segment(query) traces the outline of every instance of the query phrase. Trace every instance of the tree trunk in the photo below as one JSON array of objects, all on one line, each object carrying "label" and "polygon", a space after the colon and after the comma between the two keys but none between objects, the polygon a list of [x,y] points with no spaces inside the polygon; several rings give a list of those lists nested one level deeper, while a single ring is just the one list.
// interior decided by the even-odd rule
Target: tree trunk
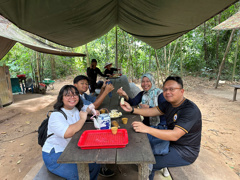
[{"label": "tree trunk", "polygon": [[159,73],[160,75],[159,70],[159,64],[158,60],[157,53],[156,49],[154,49],[155,53],[155,58],[157,66],[157,81],[158,87],[160,87],[159,80],[159,75],[160,77]]},{"label": "tree trunk", "polygon": [[206,63],[207,65],[208,63],[208,55],[207,48],[206,35],[206,22],[204,22],[204,39],[203,43],[204,53],[204,59]]},{"label": "tree trunk", "polygon": [[178,43],[179,39],[178,38],[175,44],[174,49],[171,55],[169,53],[169,59],[168,57],[169,61],[168,59],[167,69],[168,75],[170,71],[170,68],[171,62],[175,53]]},{"label": "tree trunk", "polygon": [[55,79],[57,78],[55,68],[55,56],[50,55],[51,65],[51,69],[52,75],[51,73],[52,77],[50,78]]},{"label": "tree trunk", "polygon": [[180,67],[181,77],[183,77],[183,71],[182,66],[183,58],[183,54],[182,50],[183,46],[182,47],[183,35],[180,39]]},{"label": "tree trunk", "polygon": [[149,46],[149,71],[151,68],[151,46]]},{"label": "tree trunk", "polygon": [[128,47],[128,56],[127,67],[127,71],[126,72],[128,73],[128,77],[130,80],[131,76],[131,41],[129,42],[127,38],[126,39],[127,33],[124,32],[123,39],[124,37],[124,40]]},{"label": "tree trunk", "polygon": [[236,29],[233,29],[230,37],[229,40],[225,53],[219,68],[219,70],[216,83],[215,88],[216,90],[218,85],[218,84],[220,77],[223,66],[224,63],[228,52],[230,48],[230,47],[233,37],[235,30]]},{"label": "tree trunk", "polygon": [[234,81],[235,73],[237,59],[239,44],[238,40],[239,42],[239,35],[237,36],[236,47],[235,56],[233,69],[232,78],[232,83]]},{"label": "tree trunk", "polygon": [[35,76],[36,80],[37,88],[39,88],[40,74],[39,71],[40,73],[39,69],[40,71],[40,62],[39,64],[40,60],[39,54],[41,53],[37,52],[36,52],[36,69]]},{"label": "tree trunk", "polygon": [[87,67],[90,67],[91,62],[90,61],[88,50],[87,44],[85,44],[85,50],[87,61]]},{"label": "tree trunk", "polygon": [[166,77],[168,75],[167,72],[167,50],[165,45],[164,50],[164,59],[165,65],[165,69]]},{"label": "tree trunk", "polygon": [[104,36],[105,40],[105,44],[106,46],[105,51],[106,57],[105,55],[106,58],[107,63],[109,60],[109,56],[108,43],[108,34],[107,34]]},{"label": "tree trunk", "polygon": [[[217,65],[219,65],[219,40],[220,34],[218,30],[217,32],[216,45],[216,57]],[[220,24],[221,18],[221,12],[218,17],[218,24]]]},{"label": "tree trunk", "polygon": [[46,54],[42,54],[41,52],[42,57],[41,60],[41,67],[40,65],[41,69],[41,73],[40,78],[41,76],[41,82],[43,80],[44,76],[44,63],[46,58]]}]

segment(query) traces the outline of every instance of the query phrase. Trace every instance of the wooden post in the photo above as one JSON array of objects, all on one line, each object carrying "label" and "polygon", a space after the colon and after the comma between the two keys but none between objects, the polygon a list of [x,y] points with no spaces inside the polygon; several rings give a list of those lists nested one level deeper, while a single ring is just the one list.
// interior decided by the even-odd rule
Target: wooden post
[{"label": "wooden post", "polygon": [[117,29],[117,25],[115,28],[115,39],[116,43],[115,54],[115,67],[118,68],[118,42]]},{"label": "wooden post", "polygon": [[78,172],[79,180],[90,180],[89,171],[89,167],[87,163],[83,164],[84,163],[79,163],[77,164]]},{"label": "wooden post", "polygon": [[139,164],[138,167],[138,173],[139,171],[138,176],[138,180],[147,180],[149,175],[149,173],[148,164],[144,164],[146,163],[142,164]]},{"label": "wooden post", "polygon": [[218,85],[218,84],[220,77],[223,66],[224,63],[228,52],[230,48],[230,47],[233,37],[235,30],[236,29],[233,29],[231,34],[229,40],[225,53],[219,68],[219,70],[216,83],[215,88],[216,90]]}]

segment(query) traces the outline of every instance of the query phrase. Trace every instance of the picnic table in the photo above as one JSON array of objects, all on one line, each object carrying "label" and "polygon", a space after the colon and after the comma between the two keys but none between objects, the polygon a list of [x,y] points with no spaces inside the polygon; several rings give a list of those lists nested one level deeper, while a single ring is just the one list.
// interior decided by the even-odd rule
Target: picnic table
[{"label": "picnic table", "polygon": [[93,123],[85,123],[82,129],[74,135],[62,154],[58,160],[58,163],[76,163],[78,168],[79,175],[79,179],[87,180],[91,178],[89,178],[89,170],[88,165],[89,163],[108,164],[138,164],[138,179],[143,180],[147,180],[149,173],[148,164],[155,164],[155,159],[153,154],[146,134],[140,133],[136,133],[133,129],[131,125],[132,121],[140,121],[140,116],[124,112],[119,105],[119,97],[116,92],[118,88],[122,87],[129,95],[131,98],[132,93],[129,87],[129,84],[126,76],[121,76],[120,78],[110,79],[115,88],[112,93],[112,99],[107,96],[101,106],[101,108],[113,109],[117,109],[124,115],[121,117],[127,117],[129,122],[125,125],[121,122],[121,118],[113,119],[119,121],[120,128],[126,129],[128,133],[128,139],[129,141],[126,147],[122,148],[102,149],[80,149],[77,144],[82,133],[86,130],[91,130],[95,129]]},{"label": "picnic table", "polygon": [[236,101],[237,90],[240,89],[240,85],[232,85],[230,86],[234,87],[233,100],[234,101]]}]

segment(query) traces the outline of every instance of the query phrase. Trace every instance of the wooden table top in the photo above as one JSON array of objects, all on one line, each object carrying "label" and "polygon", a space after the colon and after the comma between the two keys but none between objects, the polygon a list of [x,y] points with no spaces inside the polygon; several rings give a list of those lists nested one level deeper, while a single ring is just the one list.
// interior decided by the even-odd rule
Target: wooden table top
[{"label": "wooden table top", "polygon": [[235,88],[240,89],[240,85],[230,85]]}]

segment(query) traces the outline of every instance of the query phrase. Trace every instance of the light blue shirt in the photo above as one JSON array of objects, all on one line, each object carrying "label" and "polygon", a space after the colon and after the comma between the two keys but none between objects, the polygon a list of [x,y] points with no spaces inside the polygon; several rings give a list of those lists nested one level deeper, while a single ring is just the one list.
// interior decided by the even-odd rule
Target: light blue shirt
[{"label": "light blue shirt", "polygon": [[96,97],[95,96],[91,96],[85,93],[81,94],[83,95],[80,95],[81,100],[82,100],[84,105],[89,105],[95,102],[96,101]]}]

